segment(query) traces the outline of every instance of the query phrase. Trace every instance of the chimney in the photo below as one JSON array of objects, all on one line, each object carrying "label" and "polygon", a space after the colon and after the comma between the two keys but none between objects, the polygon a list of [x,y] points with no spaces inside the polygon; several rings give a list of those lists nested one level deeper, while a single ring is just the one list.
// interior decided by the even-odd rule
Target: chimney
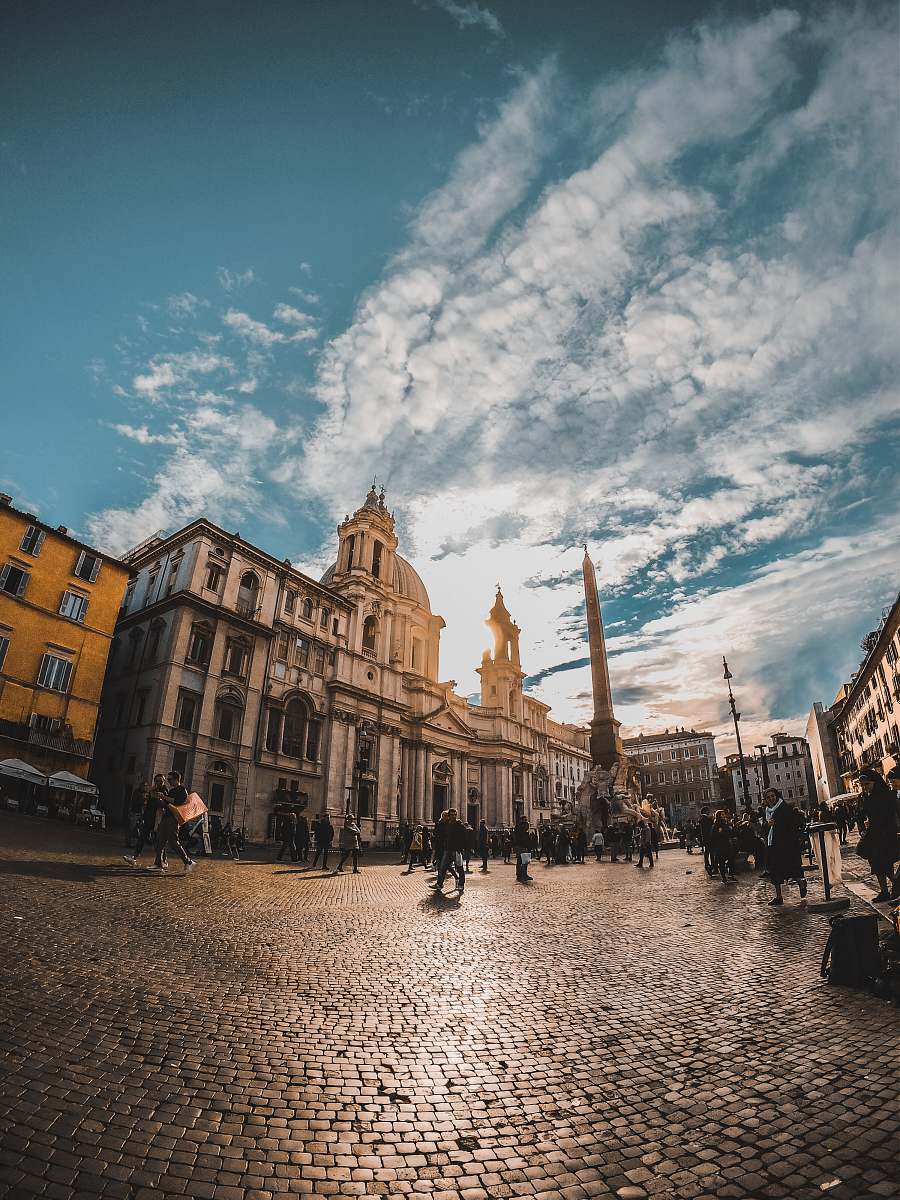
[{"label": "chimney", "polygon": [[5,506],[10,506],[12,502],[12,497],[9,495],[4,493],[0,493],[0,505]]},{"label": "chimney", "polygon": [[65,525],[61,525],[57,527],[57,532],[58,532],[64,535],[68,535],[68,527],[64,526]]}]

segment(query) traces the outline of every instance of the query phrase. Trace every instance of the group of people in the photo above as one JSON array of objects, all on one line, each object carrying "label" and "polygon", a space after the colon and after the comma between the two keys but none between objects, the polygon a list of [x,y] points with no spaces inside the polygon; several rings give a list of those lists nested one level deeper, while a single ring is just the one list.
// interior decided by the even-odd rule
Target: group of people
[{"label": "group of people", "polygon": [[526,882],[531,879],[528,868],[537,845],[537,836],[524,816],[519,818],[512,830],[490,831],[485,821],[481,821],[477,830],[460,818],[457,809],[451,808],[443,811],[432,829],[423,824],[402,824],[398,837],[399,845],[403,852],[400,864],[406,864],[405,874],[411,874],[417,865],[436,870],[437,875],[432,887],[441,893],[449,873],[456,881],[456,890],[461,896],[465,889],[466,875],[472,872],[471,861],[476,856],[481,862],[481,871],[487,874],[489,861],[502,853],[507,864],[515,854],[517,881]]},{"label": "group of people", "polygon": [[183,783],[180,773],[173,771],[166,775],[159,773],[154,776],[151,788],[147,791],[137,827],[134,853],[122,855],[128,865],[137,866],[145,846],[152,846],[155,852],[154,863],[147,869],[162,872],[168,870],[168,857],[170,852],[180,857],[185,872],[192,870],[196,864],[186,848],[203,816],[196,818],[192,822],[180,821],[177,810],[188,803],[189,794]]},{"label": "group of people", "polygon": [[[293,809],[279,814],[276,831],[280,844],[277,861],[282,861],[287,853],[293,862],[301,861],[313,870],[320,861],[323,872],[327,870],[328,859],[335,840],[335,829],[327,813],[323,813],[314,818],[311,825],[304,815]],[[359,859],[362,848],[362,836],[360,827],[352,814],[346,814],[337,835],[340,858],[332,873],[341,873],[348,859],[352,860],[352,873],[359,873]],[[313,852],[311,863],[310,856],[311,847]]]}]

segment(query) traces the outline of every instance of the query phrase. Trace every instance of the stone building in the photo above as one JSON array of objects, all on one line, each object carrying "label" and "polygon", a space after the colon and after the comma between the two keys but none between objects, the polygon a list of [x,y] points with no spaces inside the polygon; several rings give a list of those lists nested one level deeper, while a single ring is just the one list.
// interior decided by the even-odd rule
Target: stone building
[{"label": "stone building", "polygon": [[873,766],[885,773],[900,761],[900,594],[891,607],[883,611],[879,624],[863,641],[864,659],[836,704],[838,708],[832,723],[838,752],[842,791],[853,791],[857,771],[864,766]]},{"label": "stone building", "polygon": [[[62,772],[86,780],[91,766],[102,686],[119,605],[130,573],[128,567],[73,537],[64,526],[55,527],[13,507],[10,495],[0,495],[0,760],[14,759],[31,767],[38,778]],[[1,781],[6,790],[15,790],[14,778],[28,785],[27,771],[16,777],[5,767]],[[90,793],[95,789],[62,778],[59,788]]]},{"label": "stone building", "polygon": [[712,733],[681,729],[648,735],[643,734],[623,740],[624,750],[639,766],[643,794],[665,810],[670,824],[676,827],[686,821],[698,819],[701,805],[720,805],[719,778],[715,750],[715,737]]},{"label": "stone building", "polygon": [[844,693],[843,687],[832,706],[825,710],[820,702],[815,702],[808,717],[806,729],[806,740],[809,746],[816,797],[820,801],[825,801],[842,793],[844,789],[840,778],[838,749],[834,729],[834,723],[840,708]]},{"label": "stone building", "polygon": [[572,758],[585,757],[587,732],[551,721],[547,705],[524,693],[518,630],[498,590],[487,620],[495,644],[480,661],[481,705],[470,704],[455,692],[455,681],[440,681],[441,617],[432,612],[425,585],[398,550],[394,519],[373,487],[360,509],[340,523],[336,559],[318,582],[206,521],[198,521],[170,537],[152,538],[129,556],[137,577],[126,596],[107,682],[102,761],[104,792],[120,805],[156,770],[180,769],[217,812],[259,838],[270,834],[274,804],[291,799],[311,812],[358,813],[366,840],[389,840],[401,822],[428,822],[452,804],[474,825],[483,818],[492,827],[507,826],[523,812],[534,822],[551,819],[551,743],[572,747]]},{"label": "stone building", "polygon": [[[749,804],[757,808],[762,804],[765,790],[771,786],[781,791],[785,798],[806,811],[816,796],[815,780],[809,746],[805,738],[781,732],[771,735],[769,746],[761,745],[756,747],[757,753],[752,756],[744,755],[749,791]],[[746,798],[740,773],[738,756],[734,754],[726,757],[726,767],[730,768],[738,810],[746,807]]]}]

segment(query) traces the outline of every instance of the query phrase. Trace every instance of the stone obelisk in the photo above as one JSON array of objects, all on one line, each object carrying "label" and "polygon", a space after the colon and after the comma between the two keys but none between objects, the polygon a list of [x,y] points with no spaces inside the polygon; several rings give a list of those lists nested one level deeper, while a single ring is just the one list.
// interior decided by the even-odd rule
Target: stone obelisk
[{"label": "stone obelisk", "polygon": [[590,748],[593,764],[601,766],[608,770],[625,756],[619,732],[620,724],[614,716],[605,641],[594,565],[585,546],[585,554],[583,562],[583,573],[590,651],[594,711],[591,723]]}]

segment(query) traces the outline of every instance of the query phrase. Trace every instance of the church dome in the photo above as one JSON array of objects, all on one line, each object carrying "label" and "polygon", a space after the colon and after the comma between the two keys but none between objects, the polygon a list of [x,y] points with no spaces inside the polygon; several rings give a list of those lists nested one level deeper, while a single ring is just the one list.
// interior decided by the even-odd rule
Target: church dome
[{"label": "church dome", "polygon": [[[420,608],[431,614],[430,602],[427,591],[421,578],[409,562],[395,553],[393,557],[393,577],[392,584],[394,592],[413,601]],[[332,586],[336,572],[337,564],[335,563],[328,568],[319,581],[326,586]]]}]

